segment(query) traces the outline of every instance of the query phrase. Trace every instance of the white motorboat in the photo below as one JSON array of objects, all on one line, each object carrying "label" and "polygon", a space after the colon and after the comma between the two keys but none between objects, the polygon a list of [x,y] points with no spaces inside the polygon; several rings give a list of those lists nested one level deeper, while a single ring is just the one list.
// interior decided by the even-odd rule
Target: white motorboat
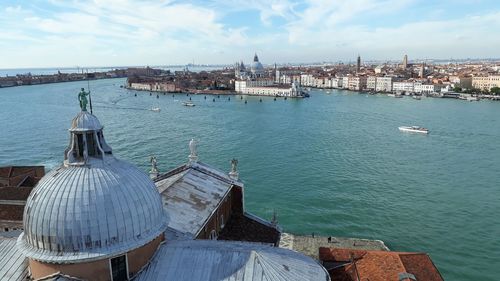
[{"label": "white motorboat", "polygon": [[185,106],[192,107],[196,106],[195,105],[193,102],[189,101],[181,103]]},{"label": "white motorboat", "polygon": [[157,107],[153,106],[150,110],[154,112],[160,112],[161,111],[160,107]]},{"label": "white motorboat", "polygon": [[429,130],[425,128],[417,126],[401,126],[397,128],[403,132],[410,132],[419,133],[428,134],[429,132]]},{"label": "white motorboat", "polygon": [[479,101],[479,98],[475,96],[469,96],[465,99],[468,101],[472,101],[470,102],[475,101]]}]

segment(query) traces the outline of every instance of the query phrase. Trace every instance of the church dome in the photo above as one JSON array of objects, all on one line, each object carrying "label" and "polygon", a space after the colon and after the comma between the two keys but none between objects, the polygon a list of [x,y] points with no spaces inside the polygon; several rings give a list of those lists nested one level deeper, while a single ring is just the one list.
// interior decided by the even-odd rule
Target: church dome
[{"label": "church dome", "polygon": [[264,68],[262,64],[259,61],[257,54],[255,54],[254,59],[251,65],[251,72],[254,74],[260,73],[264,72]]},{"label": "church dome", "polygon": [[72,121],[70,145],[66,151],[64,164],[58,168],[53,170],[41,179],[27,200],[24,212],[24,231],[18,239],[18,245],[27,257],[44,262],[71,263],[96,260],[121,254],[143,246],[161,235],[167,227],[167,217],[163,208],[160,195],[148,175],[129,163],[116,159],[112,154],[110,149],[104,149],[105,144],[100,123],[96,117],[87,112],[82,112]]}]

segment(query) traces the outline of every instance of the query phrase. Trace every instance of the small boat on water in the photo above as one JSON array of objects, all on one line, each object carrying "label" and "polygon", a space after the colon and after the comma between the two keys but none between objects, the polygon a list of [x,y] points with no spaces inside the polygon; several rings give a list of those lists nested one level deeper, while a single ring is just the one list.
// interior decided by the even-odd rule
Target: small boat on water
[{"label": "small boat on water", "polygon": [[396,97],[396,95],[391,93],[386,95],[389,97]]},{"label": "small boat on water", "polygon": [[469,96],[465,99],[468,101],[472,101],[470,102],[475,101],[479,101],[479,98],[475,96]]},{"label": "small boat on water", "polygon": [[153,106],[150,110],[154,112],[160,112],[161,111],[160,107]]},{"label": "small boat on water", "polygon": [[416,95],[411,96],[413,97],[413,99],[417,100],[421,100],[421,97]]},{"label": "small boat on water", "polygon": [[188,101],[181,103],[185,106],[189,107],[193,107],[196,105],[191,101]]},{"label": "small boat on water", "polygon": [[425,128],[417,126],[401,126],[397,128],[403,132],[408,132],[419,133],[428,134],[429,132],[429,130]]}]

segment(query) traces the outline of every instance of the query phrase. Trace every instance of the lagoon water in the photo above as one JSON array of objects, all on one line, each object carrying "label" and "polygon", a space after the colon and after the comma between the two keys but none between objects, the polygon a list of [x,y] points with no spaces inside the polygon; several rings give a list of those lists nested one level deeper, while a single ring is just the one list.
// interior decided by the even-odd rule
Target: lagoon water
[{"label": "lagoon water", "polygon": [[[230,168],[229,159],[238,158],[240,176],[246,184],[246,209],[260,216],[270,219],[274,209],[285,231],[297,233],[355,237],[384,240],[391,250],[428,252],[446,280],[497,280],[500,275],[500,103],[487,101],[475,102],[425,98],[419,101],[408,98],[396,99],[380,95],[371,96],[341,91],[312,91],[309,99],[300,100],[264,98],[262,104],[257,97],[248,97],[247,105],[239,96],[224,97],[191,96],[197,107],[182,107],[181,102],[190,98],[185,95],[160,95],[130,91],[120,88],[125,81],[121,79],[91,81],[94,112],[105,127],[106,139],[118,157],[135,163],[145,171],[149,168],[149,155],[156,154],[161,171],[167,171],[187,161],[189,139],[198,139],[200,160],[226,170]],[[80,87],[87,87],[86,81],[0,89],[0,165],[46,165],[50,170],[62,161],[64,150],[68,143],[68,128],[71,120],[79,110],[77,96]],[[420,125],[430,128],[429,136],[399,132],[397,127],[403,125]],[[161,113],[147,111],[153,106],[161,106]]]}]

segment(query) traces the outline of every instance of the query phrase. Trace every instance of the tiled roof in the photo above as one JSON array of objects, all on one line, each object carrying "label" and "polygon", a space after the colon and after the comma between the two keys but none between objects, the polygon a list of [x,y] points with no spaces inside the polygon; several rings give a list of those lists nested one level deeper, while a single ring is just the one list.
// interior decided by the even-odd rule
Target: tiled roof
[{"label": "tiled roof", "polygon": [[435,281],[443,281],[442,277],[430,258],[427,254],[423,253],[396,252],[380,251],[372,251],[345,249],[320,248],[319,253],[320,259],[329,271],[332,280],[351,281],[358,280],[358,275],[361,280],[380,281],[399,281],[400,275],[404,275],[408,273],[414,276],[416,280]]}]

